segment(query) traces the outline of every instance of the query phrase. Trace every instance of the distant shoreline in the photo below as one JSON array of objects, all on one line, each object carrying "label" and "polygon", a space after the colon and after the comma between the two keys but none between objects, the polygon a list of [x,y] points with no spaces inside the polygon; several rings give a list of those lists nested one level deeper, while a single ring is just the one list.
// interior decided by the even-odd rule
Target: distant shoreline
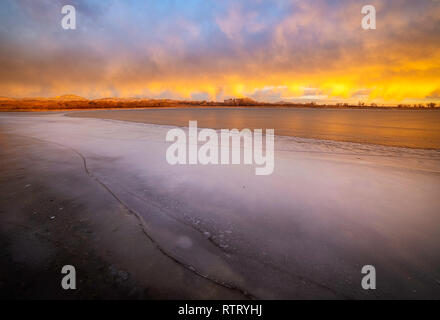
[{"label": "distant shoreline", "polygon": [[393,105],[359,104],[338,103],[334,104],[318,104],[314,102],[302,103],[285,102],[283,101],[272,103],[260,102],[247,98],[228,99],[222,102],[210,101],[197,101],[162,99],[117,98],[94,99],[90,100],[78,96],[70,95],[67,95],[54,98],[14,98],[0,97],[0,112],[12,112],[61,111],[101,110],[140,109],[163,108],[300,108],[323,109],[388,109],[411,110],[440,110],[440,104],[432,103],[408,105],[408,104]]},{"label": "distant shoreline", "polygon": [[55,112],[76,111],[93,111],[116,110],[131,110],[154,109],[189,109],[193,108],[208,109],[224,108],[225,109],[258,109],[262,108],[285,109],[336,109],[345,110],[349,109],[358,110],[427,110],[440,110],[440,107],[408,107],[386,106],[379,106],[375,107],[371,106],[359,106],[355,105],[351,106],[321,105],[310,105],[306,104],[300,105],[278,105],[272,104],[250,105],[226,105],[222,104],[214,105],[190,104],[150,105],[152,106],[86,106],[64,107],[59,106],[39,107],[22,105],[20,106],[6,106],[0,102],[0,112],[46,112],[51,111]]}]

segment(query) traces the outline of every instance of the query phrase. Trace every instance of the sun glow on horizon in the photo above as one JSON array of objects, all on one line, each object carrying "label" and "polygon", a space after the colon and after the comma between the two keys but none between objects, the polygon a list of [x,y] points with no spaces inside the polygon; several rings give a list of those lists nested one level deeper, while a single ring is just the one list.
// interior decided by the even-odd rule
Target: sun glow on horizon
[{"label": "sun glow on horizon", "polygon": [[78,12],[78,30],[64,31],[59,26],[61,0],[35,2],[6,0],[1,4],[0,53],[0,96],[15,97],[50,97],[70,93],[89,98],[118,97],[139,97],[221,101],[225,99],[246,97],[263,102],[358,102],[386,104],[440,102],[440,5],[439,1],[379,0],[371,1],[378,11],[377,30],[366,31],[361,29],[361,6],[354,1],[343,0],[336,4],[330,0],[307,2],[296,0],[288,1],[196,2],[179,3],[148,1],[72,1]]}]

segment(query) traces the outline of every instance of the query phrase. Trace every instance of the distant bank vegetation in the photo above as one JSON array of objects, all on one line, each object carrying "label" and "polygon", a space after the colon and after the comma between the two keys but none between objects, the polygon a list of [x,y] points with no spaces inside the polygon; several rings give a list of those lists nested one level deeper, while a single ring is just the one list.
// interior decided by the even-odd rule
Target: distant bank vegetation
[{"label": "distant bank vegetation", "polygon": [[440,104],[438,105],[432,102],[424,104],[416,104],[412,105],[406,104],[392,105],[386,106],[374,104],[368,104],[361,102],[357,104],[342,103],[332,104],[318,104],[315,102],[300,103],[296,102],[284,102],[282,101],[274,103],[260,102],[247,98],[236,98],[224,100],[223,102],[209,101],[201,101],[158,99],[132,98],[105,98],[89,100],[75,95],[65,95],[53,98],[22,98],[18,99],[12,98],[0,97],[0,111],[44,111],[67,110],[102,109],[137,108],[176,107],[299,107],[322,108],[398,108],[413,109],[440,108]]}]

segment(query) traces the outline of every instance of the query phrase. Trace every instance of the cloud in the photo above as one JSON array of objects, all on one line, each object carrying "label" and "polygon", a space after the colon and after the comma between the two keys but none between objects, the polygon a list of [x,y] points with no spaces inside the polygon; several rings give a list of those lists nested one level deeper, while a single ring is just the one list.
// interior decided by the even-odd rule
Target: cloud
[{"label": "cloud", "polygon": [[0,3],[0,40],[0,96],[58,95],[69,92],[89,97],[119,95],[172,97],[221,99],[234,96],[248,96],[263,101],[305,97],[399,101],[407,99],[424,99],[438,88],[440,69],[440,5],[438,1],[426,0],[370,0],[377,9],[377,31],[366,31],[361,28],[361,4],[350,0],[284,1],[201,1],[191,0],[183,2],[169,1],[75,0],[69,1],[78,8],[78,28],[74,31],[66,31],[60,28],[61,15],[60,9],[64,2],[60,0],[5,0]]},{"label": "cloud", "polygon": [[427,99],[440,100],[440,88],[438,89],[437,89],[432,92],[426,97]]},{"label": "cloud", "polygon": [[228,11],[226,15],[216,17],[216,22],[222,32],[226,35],[228,39],[238,41],[242,41],[243,37],[247,35],[257,33],[262,31],[265,29],[265,25],[262,21],[261,13],[253,10],[251,11],[243,8],[243,6],[237,3],[233,3],[228,9]]}]

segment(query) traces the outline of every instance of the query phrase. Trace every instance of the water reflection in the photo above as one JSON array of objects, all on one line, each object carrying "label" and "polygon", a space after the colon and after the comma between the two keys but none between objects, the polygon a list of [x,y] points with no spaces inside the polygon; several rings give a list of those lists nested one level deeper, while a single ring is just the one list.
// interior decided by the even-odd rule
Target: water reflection
[{"label": "water reflection", "polygon": [[258,109],[233,108],[215,108],[207,109],[193,108],[191,109],[162,109],[94,111],[81,113],[82,116],[141,122],[166,125],[188,126],[188,120],[198,120],[198,127],[203,127],[219,129],[224,128],[251,128],[274,128],[277,135],[283,135],[319,139],[367,143],[416,148],[429,148],[440,149],[440,110],[412,110],[332,109],[281,108],[277,109],[262,108]]}]

